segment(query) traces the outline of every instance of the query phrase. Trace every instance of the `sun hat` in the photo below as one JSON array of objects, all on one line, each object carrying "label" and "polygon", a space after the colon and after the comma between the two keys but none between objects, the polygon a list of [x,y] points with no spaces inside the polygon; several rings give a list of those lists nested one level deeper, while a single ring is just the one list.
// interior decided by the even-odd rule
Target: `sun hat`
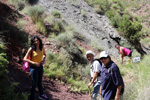
[{"label": "sun hat", "polygon": [[108,51],[102,51],[100,54],[100,58],[99,56],[100,59],[104,57],[108,57],[109,55]]},{"label": "sun hat", "polygon": [[93,54],[91,55],[95,56],[95,53],[93,51],[89,50],[86,52],[86,56],[89,54]]}]

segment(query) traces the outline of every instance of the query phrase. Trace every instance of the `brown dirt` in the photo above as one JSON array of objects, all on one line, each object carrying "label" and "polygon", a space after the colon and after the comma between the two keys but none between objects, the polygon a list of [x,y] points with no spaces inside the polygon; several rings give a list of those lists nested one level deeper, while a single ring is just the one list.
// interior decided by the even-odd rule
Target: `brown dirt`
[{"label": "brown dirt", "polygon": [[[19,62],[19,58],[18,55],[20,55],[21,51],[22,48],[14,42],[15,41],[10,39],[8,42],[11,44],[6,47],[6,48],[9,58],[9,63],[8,72],[9,70],[8,77],[9,77],[8,79],[10,83],[14,82],[18,82],[19,83],[16,87],[15,89],[17,93],[28,92],[29,94],[30,90],[31,82],[30,74],[22,71],[22,66]],[[52,80],[49,78],[44,76],[43,79],[43,84],[44,90],[47,95],[50,99],[51,100],[89,100],[89,95],[87,94],[81,94],[73,92],[70,91],[69,86],[68,84],[61,84],[61,82],[60,81]],[[35,30],[35,27],[30,18],[30,17],[21,15],[28,23],[24,26],[25,31],[31,36],[36,35],[38,35],[43,41],[43,43],[50,41],[50,45],[45,45],[46,50],[50,50],[55,53],[58,53],[59,51],[56,47],[52,41],[51,41],[45,36],[39,33]],[[4,14],[0,16],[4,16],[2,17],[8,16],[5,11]],[[38,100],[38,91],[36,94],[36,100]],[[1,2],[0,2],[1,5],[3,3]],[[8,9],[10,9],[9,7],[8,5]],[[13,11],[12,8],[11,11]],[[86,45],[85,43],[84,46]],[[3,10],[5,10],[4,8]],[[81,45],[82,47],[82,44]],[[88,50],[88,47],[87,48]]]}]

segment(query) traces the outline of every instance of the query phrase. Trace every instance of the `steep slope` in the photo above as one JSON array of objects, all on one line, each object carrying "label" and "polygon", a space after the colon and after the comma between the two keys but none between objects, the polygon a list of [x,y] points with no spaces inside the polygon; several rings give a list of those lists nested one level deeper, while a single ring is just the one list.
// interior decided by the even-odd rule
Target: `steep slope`
[{"label": "steep slope", "polygon": [[62,17],[69,25],[74,27],[78,33],[83,34],[91,43],[93,42],[98,46],[105,50],[108,50],[112,55],[117,56],[118,56],[116,49],[114,47],[120,39],[122,37],[120,37],[115,29],[108,24],[110,23],[107,17],[103,15],[99,15],[95,13],[94,9],[90,6],[83,0],[46,0],[39,0],[38,4],[39,4],[44,7],[45,7],[47,11],[52,12],[56,10],[62,13]]},{"label": "steep slope", "polygon": [[[22,65],[19,60],[19,55],[21,55],[22,47],[23,46],[18,45],[18,42],[11,37],[4,36],[4,34],[0,34],[3,37],[5,37],[4,40],[6,43],[5,47],[7,52],[9,63],[9,65],[7,69],[9,72],[8,74],[7,72],[8,80],[8,81],[10,84],[14,82],[16,83],[16,82],[18,83],[15,88],[15,92],[18,93],[22,94],[24,92],[30,93],[31,79],[29,73],[26,73],[22,71]],[[43,81],[43,82],[44,91],[50,99],[51,100],[88,100],[89,97],[88,94],[82,94],[71,92],[68,84],[63,84],[59,81],[54,80],[50,80],[50,78],[44,76]],[[9,34],[7,35],[11,34],[9,28],[9,27],[14,27],[12,28],[16,30],[15,31],[20,33],[22,35],[24,34],[19,31],[16,24],[17,21],[20,17],[14,16],[12,20],[11,17],[9,17],[12,13],[9,12],[13,12],[13,15],[16,15],[19,13],[7,5],[1,2],[0,3],[0,11],[4,11],[0,14],[0,18],[2,18],[2,20],[0,19],[1,24],[0,25],[0,33],[2,33],[6,31]],[[43,41],[44,42],[48,41],[47,37],[44,36],[34,30],[34,26],[29,17],[25,16],[26,15],[21,15],[21,17],[22,18],[26,20],[27,22],[24,27],[26,32],[29,36],[36,35],[38,35]],[[57,51],[54,45],[50,41],[50,45],[46,45],[46,48],[53,51],[54,53],[57,52]],[[38,100],[38,90],[36,94],[36,100]],[[5,24],[6,22],[8,24]],[[5,19],[8,18],[7,20]],[[6,28],[7,26],[8,28]],[[5,25],[5,28],[4,26]]]}]

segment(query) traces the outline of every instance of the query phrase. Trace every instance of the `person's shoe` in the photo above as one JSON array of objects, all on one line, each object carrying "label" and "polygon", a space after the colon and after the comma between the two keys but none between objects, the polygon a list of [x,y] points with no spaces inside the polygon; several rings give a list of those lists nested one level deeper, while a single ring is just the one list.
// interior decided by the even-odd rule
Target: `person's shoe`
[{"label": "person's shoe", "polygon": [[49,100],[49,98],[44,94],[40,96],[39,95],[39,99],[44,100]]}]

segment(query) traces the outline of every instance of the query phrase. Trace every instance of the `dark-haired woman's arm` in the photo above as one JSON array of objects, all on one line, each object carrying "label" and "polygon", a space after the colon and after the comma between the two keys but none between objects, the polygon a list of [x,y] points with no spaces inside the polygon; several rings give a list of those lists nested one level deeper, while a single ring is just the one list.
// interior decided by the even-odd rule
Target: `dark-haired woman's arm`
[{"label": "dark-haired woman's arm", "polygon": [[33,62],[33,61],[27,58],[31,55],[32,49],[31,47],[30,47],[27,52],[24,58],[22,59],[25,61],[29,63],[38,67],[40,66],[40,63]]}]

